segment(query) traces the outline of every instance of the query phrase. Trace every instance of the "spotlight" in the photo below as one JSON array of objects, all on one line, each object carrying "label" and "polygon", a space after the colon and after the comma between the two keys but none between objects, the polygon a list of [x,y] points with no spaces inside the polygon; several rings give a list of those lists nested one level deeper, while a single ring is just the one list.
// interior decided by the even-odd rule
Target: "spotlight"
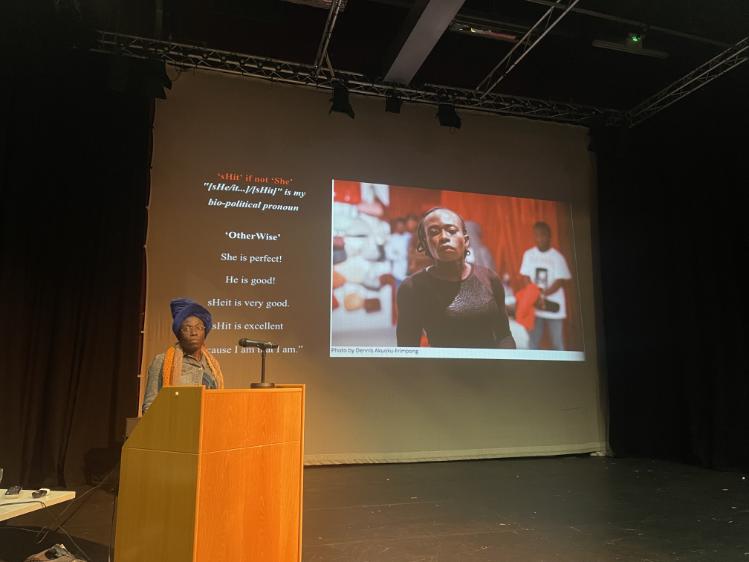
[{"label": "spotlight", "polygon": [[627,36],[626,43],[627,45],[634,48],[642,48],[643,37],[640,33],[631,33]]},{"label": "spotlight", "polygon": [[329,113],[334,112],[339,112],[344,113],[353,119],[355,115],[354,111],[350,103],[348,90],[344,84],[340,82],[336,82],[333,86],[333,94],[331,100],[332,104]]},{"label": "spotlight", "polygon": [[439,103],[438,108],[437,117],[440,125],[442,126],[460,129],[461,127],[461,119],[455,110],[454,105],[447,103]]},{"label": "spotlight", "polygon": [[385,111],[398,114],[400,113],[403,100],[398,96],[397,92],[394,91],[387,94],[386,98],[385,107]]},{"label": "spotlight", "polygon": [[644,30],[643,32],[629,32],[623,40],[612,41],[596,39],[591,43],[595,47],[655,58],[664,59],[669,57],[669,53],[659,50],[653,49],[649,49],[644,46],[646,41],[646,34]]}]

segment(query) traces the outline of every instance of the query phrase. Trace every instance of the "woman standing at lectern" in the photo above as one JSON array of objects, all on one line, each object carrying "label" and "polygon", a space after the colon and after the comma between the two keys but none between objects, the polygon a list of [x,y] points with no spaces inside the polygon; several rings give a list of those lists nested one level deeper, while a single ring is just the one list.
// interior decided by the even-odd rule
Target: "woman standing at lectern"
[{"label": "woman standing at lectern", "polygon": [[205,348],[205,340],[212,327],[212,320],[210,312],[198,303],[189,299],[179,298],[171,301],[170,306],[173,320],[172,329],[178,341],[163,353],[156,356],[149,366],[142,411],[145,413],[152,404],[161,388],[168,386],[191,385],[202,385],[209,389],[224,388],[223,376],[218,360]]},{"label": "woman standing at lectern", "polygon": [[466,258],[470,251],[470,240],[462,217],[450,209],[437,207],[425,212],[417,228],[418,250],[433,260],[431,266],[410,276],[400,285],[397,296],[398,312],[397,333],[397,345],[403,347],[418,347],[424,332],[431,347],[478,348],[516,348],[515,342],[511,334],[505,306],[503,285],[495,272],[479,265],[466,263]]}]

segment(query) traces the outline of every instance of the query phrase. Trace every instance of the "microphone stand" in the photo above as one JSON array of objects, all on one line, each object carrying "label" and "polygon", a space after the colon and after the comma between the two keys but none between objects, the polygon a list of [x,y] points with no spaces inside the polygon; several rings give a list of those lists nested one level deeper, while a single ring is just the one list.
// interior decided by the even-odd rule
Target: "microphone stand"
[{"label": "microphone stand", "polygon": [[260,389],[274,388],[276,383],[270,382],[266,382],[265,377],[266,351],[267,348],[264,345],[261,349],[262,358],[261,359],[261,381],[251,383],[251,388],[262,388]]},{"label": "microphone stand", "polygon": [[274,388],[275,384],[272,382],[267,382],[265,379],[266,353],[267,349],[277,349],[279,345],[271,342],[253,340],[244,338],[239,340],[239,345],[243,347],[251,347],[259,349],[262,355],[261,372],[261,381],[259,382],[251,383],[251,388],[263,389]]}]

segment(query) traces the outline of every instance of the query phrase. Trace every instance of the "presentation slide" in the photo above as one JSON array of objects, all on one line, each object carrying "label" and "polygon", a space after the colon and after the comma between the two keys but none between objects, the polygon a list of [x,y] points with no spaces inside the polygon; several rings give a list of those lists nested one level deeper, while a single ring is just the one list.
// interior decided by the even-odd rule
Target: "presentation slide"
[{"label": "presentation slide", "polygon": [[[563,202],[347,180],[332,180],[332,203],[329,216],[320,225],[330,224],[330,249],[316,248],[312,250],[331,273],[331,286],[316,294],[299,274],[300,254],[309,221],[304,212],[307,191],[293,177],[260,175],[251,172],[219,171],[211,178],[203,178],[182,191],[178,209],[168,220],[178,221],[164,231],[179,234],[181,217],[204,210],[201,236],[208,252],[196,252],[191,276],[203,278],[211,290],[189,291],[213,312],[214,321],[209,350],[218,355],[257,353],[256,348],[237,345],[240,338],[279,342],[278,354],[295,354],[304,349],[305,342],[291,340],[288,327],[312,317],[300,311],[301,300],[330,301],[329,325],[319,328],[330,333],[330,357],[431,358],[584,361],[570,205]],[[437,276],[442,263],[462,263],[461,280],[445,280]],[[454,244],[462,244],[458,256]],[[442,260],[440,245],[446,246]]]},{"label": "presentation slide", "polygon": [[[585,360],[583,349],[569,204],[559,202],[343,180],[333,180],[332,233],[331,357],[354,357]],[[439,268],[459,264],[462,280],[440,279]]]},{"label": "presentation slide", "polygon": [[295,251],[299,243],[296,239],[302,219],[306,190],[295,185],[292,177],[258,175],[248,172],[218,171],[214,177],[203,181],[200,190],[186,190],[182,204],[188,207],[206,205],[209,209],[203,233],[207,240],[215,240],[217,250],[199,258],[200,270],[213,290],[208,294],[197,294],[214,315],[210,352],[220,355],[257,352],[257,348],[238,346],[238,339],[243,338],[283,343],[277,350],[271,348],[270,353],[296,354],[304,344],[289,341],[286,331],[295,303],[294,294],[288,289],[294,285]]}]

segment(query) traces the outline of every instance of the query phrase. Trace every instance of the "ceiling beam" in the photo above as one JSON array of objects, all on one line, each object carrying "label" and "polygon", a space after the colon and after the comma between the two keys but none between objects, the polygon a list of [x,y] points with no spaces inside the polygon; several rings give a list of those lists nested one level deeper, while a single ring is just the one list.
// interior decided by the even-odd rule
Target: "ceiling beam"
[{"label": "ceiling beam", "polygon": [[746,37],[735,44],[693,70],[654,95],[648,98],[626,113],[627,120],[630,126],[635,126],[688,95],[696,91],[715,79],[749,60],[749,37]]},{"label": "ceiling beam", "polygon": [[[646,30],[650,31],[654,31],[692,41],[704,43],[723,48],[731,47],[731,44],[697,35],[650,24],[642,21],[634,20],[583,8],[573,7],[571,11],[578,14],[630,26],[632,31]],[[554,0],[524,0],[527,2],[555,8],[558,8]]]},{"label": "ceiling beam", "polygon": [[315,73],[317,73],[326,59],[329,45],[338,15],[341,10],[345,0],[332,0],[323,32],[317,51],[314,64]]},{"label": "ceiling beam", "polygon": [[399,33],[389,49],[389,55],[386,60],[385,81],[405,85],[409,84],[437,43],[452,22],[465,0],[417,0],[413,5]]},{"label": "ceiling beam", "polygon": [[[730,43],[672,29],[644,22],[584,8],[575,7],[570,10],[577,14],[625,25],[636,31],[646,29],[650,32],[657,32],[693,41],[712,45],[724,49],[730,47]],[[508,22],[501,22],[488,12],[464,10],[460,16],[456,17],[453,23],[459,25],[467,20],[484,20],[479,23],[490,26],[494,24],[506,25]],[[412,4],[409,0],[371,0],[380,4],[406,8]],[[560,9],[556,4],[555,0],[525,0],[525,2]]]},{"label": "ceiling beam", "polygon": [[[489,94],[527,55],[569,12],[580,0],[557,0],[526,33],[479,84],[476,89],[483,97]],[[561,13],[555,16],[554,11],[558,8],[562,9]]]},{"label": "ceiling beam", "polygon": [[[99,31],[97,45],[92,51],[141,59],[158,60],[181,69],[199,69],[318,89],[332,90],[337,80],[345,82],[349,92],[369,96],[384,98],[393,93],[394,87],[393,83],[375,82],[362,74],[323,66],[316,73],[312,65],[280,60],[240,53],[103,31]],[[500,94],[491,94],[484,97],[478,96],[474,90],[431,84],[424,84],[417,87],[409,86],[397,87],[397,94],[404,102],[437,105],[447,98],[458,109],[465,109],[501,115],[509,115],[540,120],[589,125],[592,121],[614,125],[623,123],[622,113],[616,110],[547,100]]]}]

